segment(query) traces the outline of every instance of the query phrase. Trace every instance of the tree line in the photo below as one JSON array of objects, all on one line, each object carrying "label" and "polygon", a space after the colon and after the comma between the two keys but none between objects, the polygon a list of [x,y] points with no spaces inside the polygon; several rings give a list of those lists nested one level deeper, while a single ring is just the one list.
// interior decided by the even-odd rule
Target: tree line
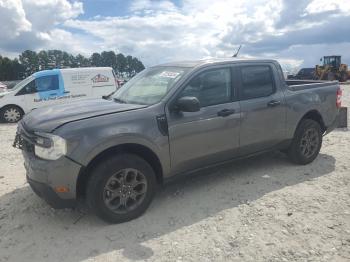
[{"label": "tree line", "polygon": [[58,50],[44,50],[37,52],[29,50],[26,50],[19,55],[19,59],[17,58],[11,59],[7,57],[2,57],[0,54],[0,81],[17,80],[22,79],[38,71],[55,68],[94,67],[101,67],[105,66],[112,67],[116,73],[118,77],[129,78],[141,71],[145,68],[142,62],[138,59],[129,55],[126,56],[121,53],[115,54],[115,51],[104,51],[100,53],[93,53],[89,58],[79,54],[75,56],[64,51]]}]

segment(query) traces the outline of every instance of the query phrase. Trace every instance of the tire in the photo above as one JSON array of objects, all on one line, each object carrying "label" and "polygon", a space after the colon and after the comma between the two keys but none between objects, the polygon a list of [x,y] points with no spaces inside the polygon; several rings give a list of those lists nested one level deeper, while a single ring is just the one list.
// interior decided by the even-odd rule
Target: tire
[{"label": "tire", "polygon": [[96,215],[105,221],[111,223],[123,223],[134,219],[142,215],[149,206],[155,194],[157,185],[155,173],[153,169],[148,162],[136,155],[130,154],[121,154],[109,158],[102,162],[92,170],[91,176],[87,184],[86,199],[88,205]]},{"label": "tire", "polygon": [[17,106],[13,105],[3,107],[0,111],[0,114],[1,120],[7,123],[15,123],[22,119],[22,118],[24,114],[23,110]]},{"label": "tire", "polygon": [[[288,155],[291,161],[297,164],[304,165],[311,163],[318,155],[322,145],[322,131],[321,127],[319,123],[313,120],[309,119],[304,119],[298,126],[291,144],[288,150]],[[310,139],[307,138],[310,137]]]},{"label": "tire", "polygon": [[330,81],[334,81],[335,79],[335,74],[333,72],[329,72],[327,75],[327,80]]},{"label": "tire", "polygon": [[347,80],[347,73],[345,72],[341,72],[340,81],[341,82],[346,82]]}]

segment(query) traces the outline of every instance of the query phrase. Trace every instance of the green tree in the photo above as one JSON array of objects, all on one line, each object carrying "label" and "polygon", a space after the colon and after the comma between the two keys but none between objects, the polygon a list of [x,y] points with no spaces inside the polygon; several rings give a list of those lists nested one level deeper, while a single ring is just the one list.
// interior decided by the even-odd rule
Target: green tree
[{"label": "green tree", "polygon": [[102,66],[106,66],[111,67],[115,70],[116,70],[116,56],[114,52],[115,51],[103,51],[101,54],[101,56]]},{"label": "green tree", "polygon": [[24,67],[25,69],[25,76],[28,76],[34,73],[35,72],[39,71],[39,62],[38,57],[35,51],[27,50],[23,52],[22,53],[19,57],[19,60]]},{"label": "green tree", "polygon": [[75,56],[66,52],[59,50],[42,50],[37,53],[35,51],[27,50],[19,54],[19,58],[12,59],[0,56],[0,81],[9,80],[17,80],[28,76],[40,70],[44,70],[48,69],[57,68],[99,66],[105,66],[112,67],[119,77],[131,77],[145,68],[141,61],[136,58],[129,55],[127,56],[121,53],[116,54],[112,51],[104,51],[100,54],[98,53],[94,53],[88,58],[80,54]]},{"label": "green tree", "polygon": [[100,54],[98,53],[93,53],[90,58],[90,62],[92,66],[98,67],[102,66],[102,58]]}]

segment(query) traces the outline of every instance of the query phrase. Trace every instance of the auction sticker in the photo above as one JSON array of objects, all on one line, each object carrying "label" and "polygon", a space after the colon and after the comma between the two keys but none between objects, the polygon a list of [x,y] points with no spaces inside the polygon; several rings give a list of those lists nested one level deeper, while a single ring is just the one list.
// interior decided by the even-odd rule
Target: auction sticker
[{"label": "auction sticker", "polygon": [[177,72],[164,71],[159,75],[162,77],[171,78],[175,78],[181,73]]}]

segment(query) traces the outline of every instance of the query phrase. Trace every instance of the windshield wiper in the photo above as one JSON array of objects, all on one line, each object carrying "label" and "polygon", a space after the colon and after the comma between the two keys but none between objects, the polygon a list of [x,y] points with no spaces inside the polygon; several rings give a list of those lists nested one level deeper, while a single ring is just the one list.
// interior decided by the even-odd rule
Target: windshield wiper
[{"label": "windshield wiper", "polygon": [[121,99],[117,98],[113,98],[114,101],[120,103],[126,104],[127,102]]}]

